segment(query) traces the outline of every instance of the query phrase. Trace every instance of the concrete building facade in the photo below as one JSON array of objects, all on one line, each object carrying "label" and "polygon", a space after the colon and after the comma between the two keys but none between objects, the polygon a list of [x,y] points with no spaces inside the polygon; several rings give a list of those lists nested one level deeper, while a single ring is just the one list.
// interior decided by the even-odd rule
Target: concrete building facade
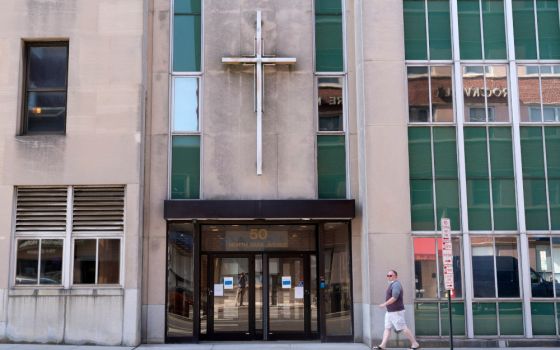
[{"label": "concrete building facade", "polygon": [[[423,344],[445,344],[449,331],[446,286],[453,284],[451,311],[456,340],[470,345],[495,346],[527,341],[557,343],[560,335],[560,100],[560,24],[558,0],[371,0],[146,0],[91,1],[31,0],[0,4],[0,46],[12,54],[0,56],[1,136],[0,157],[0,248],[7,263],[0,266],[0,341],[123,344],[233,340],[293,340],[350,341],[378,345],[384,330],[387,271],[396,270],[403,287],[407,323]],[[441,218],[450,218],[451,243],[443,243]],[[445,280],[445,264],[453,266],[454,276]]]},{"label": "concrete building facade", "polygon": [[145,82],[146,8],[142,1],[4,1],[0,6],[1,29],[0,88],[1,131],[0,144],[0,228],[0,248],[3,259],[0,275],[0,340],[12,342],[123,344],[134,345],[140,341],[140,296],[143,151],[142,147],[146,86]]}]

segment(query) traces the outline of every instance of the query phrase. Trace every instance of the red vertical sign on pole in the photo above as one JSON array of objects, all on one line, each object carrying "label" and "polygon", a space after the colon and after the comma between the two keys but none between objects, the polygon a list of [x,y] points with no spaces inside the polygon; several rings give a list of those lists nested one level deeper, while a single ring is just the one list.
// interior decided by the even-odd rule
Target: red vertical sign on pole
[{"label": "red vertical sign on pole", "polygon": [[449,316],[449,325],[450,333],[449,331],[450,341],[450,350],[453,350],[453,332],[452,315],[451,294],[454,289],[453,257],[451,235],[451,226],[449,218],[441,218],[442,240],[442,254],[444,277],[444,284],[447,291],[448,306]]},{"label": "red vertical sign on pole", "polygon": [[446,218],[441,218],[442,240],[442,257],[443,261],[444,283],[446,290],[453,290],[454,288],[453,258],[451,235],[450,219]]}]

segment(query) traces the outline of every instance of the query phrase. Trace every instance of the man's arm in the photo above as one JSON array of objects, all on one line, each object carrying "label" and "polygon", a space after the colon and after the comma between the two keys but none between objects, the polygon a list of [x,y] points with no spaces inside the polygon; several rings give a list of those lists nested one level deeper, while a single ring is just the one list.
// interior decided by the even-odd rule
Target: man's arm
[{"label": "man's arm", "polygon": [[394,303],[397,299],[394,297],[392,297],[385,302],[381,304],[379,304],[379,307],[387,307],[385,306],[390,305]]}]

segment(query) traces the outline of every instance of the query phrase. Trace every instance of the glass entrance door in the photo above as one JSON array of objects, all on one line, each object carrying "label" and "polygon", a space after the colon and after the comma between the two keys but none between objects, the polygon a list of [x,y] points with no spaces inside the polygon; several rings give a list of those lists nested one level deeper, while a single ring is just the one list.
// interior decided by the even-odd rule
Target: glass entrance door
[{"label": "glass entrance door", "polygon": [[314,255],[302,254],[290,254],[274,255],[270,254],[268,258],[268,276],[267,280],[268,298],[268,339],[308,339],[312,337],[312,332],[317,332],[317,307],[316,272],[316,265],[312,270],[310,262],[315,262]]},{"label": "glass entrance door", "polygon": [[255,332],[254,322],[255,304],[255,280],[254,257],[250,255],[214,255],[209,258],[208,275],[209,282],[207,287],[208,299],[208,328],[207,333],[211,338],[222,339],[235,339],[254,338]]}]

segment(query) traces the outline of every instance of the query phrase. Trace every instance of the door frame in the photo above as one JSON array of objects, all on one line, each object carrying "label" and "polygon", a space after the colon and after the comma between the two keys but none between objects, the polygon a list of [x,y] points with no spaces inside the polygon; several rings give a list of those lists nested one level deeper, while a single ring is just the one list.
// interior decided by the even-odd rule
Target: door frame
[{"label": "door frame", "polygon": [[[263,254],[263,280],[267,280],[263,284],[263,319],[265,319],[266,329],[263,325],[263,340],[300,340],[319,339],[319,310],[320,301],[318,283],[318,271],[315,272],[316,280],[315,286],[317,301],[317,331],[313,332],[311,329],[311,266],[310,262],[312,254],[316,256],[316,269],[320,268],[318,267],[317,252],[280,251],[282,252],[268,252]],[[269,259],[274,258],[282,258],[285,257],[300,257],[303,259],[304,285],[304,332],[282,331],[270,332],[269,293]]]},{"label": "door frame", "polygon": [[[207,294],[207,330],[206,334],[200,334],[200,338],[206,340],[234,340],[251,340],[258,339],[256,334],[255,325],[255,257],[256,253],[244,253],[229,252],[231,253],[222,252],[216,253],[212,252],[203,254],[207,256],[207,267],[206,275],[208,287]],[[213,294],[214,274],[213,263],[216,258],[248,258],[248,270],[249,278],[248,282],[249,286],[247,295],[248,299],[248,332],[243,333],[238,331],[226,332],[214,332],[214,298]],[[206,292],[199,288],[200,293]]]}]

